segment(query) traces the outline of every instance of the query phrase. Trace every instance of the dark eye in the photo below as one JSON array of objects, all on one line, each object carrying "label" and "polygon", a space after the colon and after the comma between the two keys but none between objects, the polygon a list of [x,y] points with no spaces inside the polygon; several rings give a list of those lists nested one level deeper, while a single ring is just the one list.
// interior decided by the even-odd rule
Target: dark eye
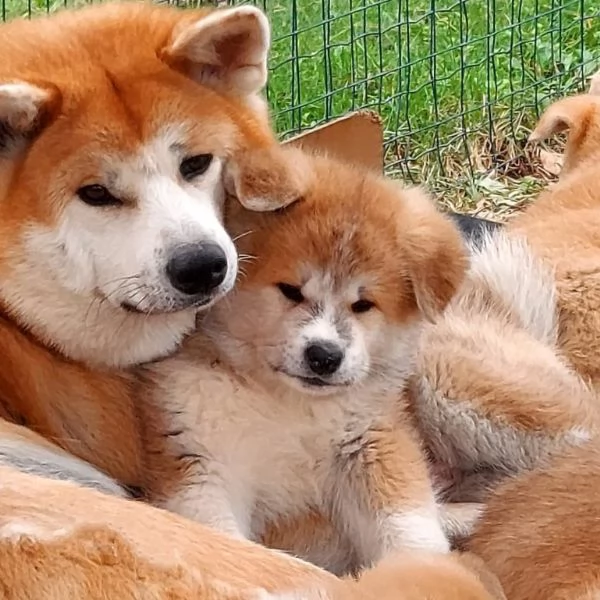
[{"label": "dark eye", "polygon": [[280,291],[286,298],[295,303],[301,303],[305,300],[300,287],[284,283],[278,283],[277,286]]},{"label": "dark eye", "polygon": [[189,181],[196,177],[205,173],[211,164],[213,158],[213,154],[201,154],[184,159],[180,166],[180,172],[182,177],[187,181]]},{"label": "dark eye", "polygon": [[352,312],[357,313],[363,313],[367,312],[373,308],[374,308],[375,304],[371,301],[365,299],[361,299],[353,303],[351,307]]},{"label": "dark eye", "polygon": [[122,203],[119,199],[112,195],[104,186],[97,184],[83,186],[77,190],[77,195],[82,201],[91,206],[97,207],[121,205]]}]

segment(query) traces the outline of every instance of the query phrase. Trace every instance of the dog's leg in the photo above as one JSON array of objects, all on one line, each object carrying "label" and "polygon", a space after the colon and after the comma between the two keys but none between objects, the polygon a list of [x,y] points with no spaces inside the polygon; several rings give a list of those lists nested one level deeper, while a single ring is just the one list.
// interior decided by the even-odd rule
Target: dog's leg
[{"label": "dog's leg", "polygon": [[493,316],[449,314],[426,330],[422,339],[415,373],[409,385],[409,407],[430,454],[444,500],[458,502],[482,502],[498,483],[508,476],[532,469],[556,453],[585,442],[599,428],[595,398],[586,385],[555,350],[520,327]]},{"label": "dog's leg", "polygon": [[251,534],[250,527],[250,513],[243,508],[240,497],[236,499],[239,506],[237,511],[232,497],[223,481],[216,477],[204,475],[202,482],[190,480],[182,482],[178,492],[159,504],[165,509],[198,522],[227,534],[232,537],[240,539],[249,539]]},{"label": "dog's leg", "polygon": [[408,548],[447,552],[449,548],[449,543],[443,531],[438,508],[428,473],[425,459],[414,431],[404,423],[397,427],[372,429],[359,438],[355,438],[340,449],[339,464],[342,482],[336,489],[334,518],[338,517],[353,542],[364,565],[369,565],[394,552]]}]

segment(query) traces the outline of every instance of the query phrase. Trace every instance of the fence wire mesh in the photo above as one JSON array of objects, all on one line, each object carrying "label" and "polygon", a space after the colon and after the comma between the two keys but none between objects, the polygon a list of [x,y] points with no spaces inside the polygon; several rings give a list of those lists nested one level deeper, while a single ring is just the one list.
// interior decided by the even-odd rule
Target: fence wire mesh
[{"label": "fence wire mesh", "polygon": [[[427,183],[442,193],[460,187],[464,191],[478,182],[490,186],[490,175],[519,179],[535,176],[535,159],[525,147],[526,135],[549,100],[584,89],[588,77],[600,67],[600,0],[254,0],[270,15],[273,37],[268,95],[281,136],[286,137],[356,109],[371,109],[380,113],[384,121],[386,169],[390,173]],[[86,3],[90,0],[0,0],[2,19],[28,16]],[[182,0],[167,0],[182,6],[203,4]],[[234,0],[215,1],[211,4],[236,4]]]}]

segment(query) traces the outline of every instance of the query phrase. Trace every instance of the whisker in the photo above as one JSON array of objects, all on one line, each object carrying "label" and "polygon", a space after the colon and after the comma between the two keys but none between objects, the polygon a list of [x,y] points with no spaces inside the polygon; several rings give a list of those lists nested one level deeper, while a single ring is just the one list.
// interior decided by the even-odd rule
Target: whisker
[{"label": "whisker", "polygon": [[253,230],[249,230],[247,231],[242,233],[232,238],[232,240],[234,243],[240,239],[250,234],[254,233],[254,231]]},{"label": "whisker", "polygon": [[138,274],[127,276],[117,278],[108,281],[103,284],[102,287],[105,287],[110,285],[114,283],[127,281],[129,280],[136,279],[141,277],[141,274],[138,273]]},{"label": "whisker", "polygon": [[[103,299],[97,296],[94,296],[90,302],[86,311],[83,321],[84,327],[87,326],[89,314],[91,310],[95,303],[100,301]],[[97,312],[96,319],[98,315],[98,313]],[[99,308],[98,311],[100,310]]]}]

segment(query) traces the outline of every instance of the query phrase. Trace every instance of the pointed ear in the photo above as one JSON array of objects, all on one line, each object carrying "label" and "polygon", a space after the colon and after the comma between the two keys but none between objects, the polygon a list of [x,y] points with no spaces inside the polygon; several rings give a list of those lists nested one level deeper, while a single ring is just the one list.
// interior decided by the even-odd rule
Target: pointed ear
[{"label": "pointed ear", "polygon": [[11,150],[16,145],[30,136],[37,130],[42,118],[52,99],[52,92],[25,82],[10,82],[0,83],[0,152]]},{"label": "pointed ear", "polygon": [[270,44],[270,27],[266,15],[253,5],[227,9],[217,9],[193,22],[186,21],[184,25],[176,29],[169,46],[163,50],[163,58],[173,67],[184,71],[189,76],[201,83],[234,95],[243,96],[255,94],[265,86],[267,79],[267,61]]},{"label": "pointed ear", "polygon": [[456,226],[436,208],[424,191],[418,188],[403,189],[403,198],[406,203],[406,217],[402,223],[401,242],[405,247],[404,257],[407,263],[408,272],[417,306],[425,318],[432,321],[442,312],[453,297],[462,283],[468,266],[468,257],[466,247],[462,237]]},{"label": "pointed ear", "polygon": [[225,168],[225,187],[229,195],[237,199],[245,209],[257,212],[274,211],[285,207],[302,198],[310,187],[313,174],[308,155],[296,148],[274,145],[268,148],[240,151],[229,160]]},{"label": "pointed ear", "polygon": [[583,94],[562,99],[552,104],[542,115],[536,127],[530,136],[529,141],[542,141],[561,131],[568,131],[568,137],[564,155],[565,159],[562,174],[573,168],[576,164],[581,162],[593,152],[597,153],[600,148],[600,97],[592,94]]},{"label": "pointed ear", "polygon": [[597,101],[589,95],[581,95],[564,98],[550,105],[543,113],[534,130],[529,137],[529,141],[542,141],[562,131],[568,130],[576,134],[578,129],[584,126],[590,115],[597,107]]}]

